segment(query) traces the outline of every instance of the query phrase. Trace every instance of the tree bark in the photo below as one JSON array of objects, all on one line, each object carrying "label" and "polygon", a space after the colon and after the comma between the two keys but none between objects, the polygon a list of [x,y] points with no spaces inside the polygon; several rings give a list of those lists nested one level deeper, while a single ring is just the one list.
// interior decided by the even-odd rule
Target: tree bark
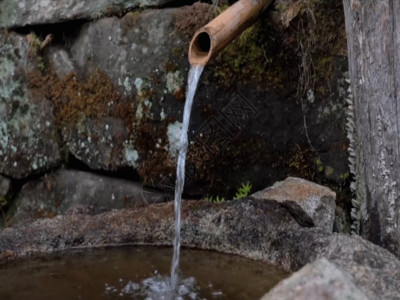
[{"label": "tree bark", "polygon": [[344,6],[348,44],[349,64],[354,112],[354,133],[353,140],[355,156],[355,173],[357,196],[355,206],[359,208],[358,212],[359,220],[358,228],[360,234],[369,240],[386,248],[400,258],[400,241],[399,226],[400,216],[399,207],[400,151],[399,143],[400,85],[400,0],[343,0]]}]

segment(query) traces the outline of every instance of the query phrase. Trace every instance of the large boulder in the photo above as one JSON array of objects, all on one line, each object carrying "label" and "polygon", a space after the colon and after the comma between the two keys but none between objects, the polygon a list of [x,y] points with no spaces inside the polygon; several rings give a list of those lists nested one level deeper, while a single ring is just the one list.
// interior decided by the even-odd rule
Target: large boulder
[{"label": "large boulder", "polygon": [[37,60],[33,47],[32,41],[14,33],[0,35],[0,90],[0,173],[16,178],[22,178],[34,173],[45,171],[59,164],[60,160],[59,139],[56,128],[53,113],[53,107],[50,101],[43,96],[34,93],[30,90],[28,77],[32,68],[32,61]]},{"label": "large boulder", "polygon": [[[174,22],[177,9],[165,9],[161,11],[155,10],[129,13],[122,18],[106,18],[84,25],[76,38],[71,43],[69,59],[61,50],[53,52],[51,56],[56,74],[63,74],[72,71],[76,74],[75,80],[83,80],[82,89],[73,82],[67,81],[67,89],[72,90],[69,95],[63,95],[64,99],[55,106],[63,121],[61,131],[71,153],[93,169],[113,170],[125,167],[137,168],[145,181],[155,185],[164,177],[174,172],[174,161],[179,139],[181,124],[178,120],[182,112],[182,102],[178,102],[173,96],[178,93],[181,101],[184,96],[186,74],[188,69],[187,63],[180,69],[175,68],[183,59],[182,55],[187,47],[187,41],[177,34]],[[71,104],[79,101],[88,102],[86,92],[96,95],[95,104],[82,107]],[[80,99],[69,97],[77,89],[81,89]],[[70,118],[65,117],[66,112],[70,112]],[[75,67],[71,70],[69,66]]]},{"label": "large boulder", "polygon": [[369,299],[356,285],[351,276],[337,267],[326,259],[322,258],[310,264],[308,264],[288,278],[281,282],[262,298],[262,300],[334,300],[338,299],[349,300],[367,300]]},{"label": "large boulder", "polygon": [[275,183],[273,186],[253,194],[250,197],[257,199],[261,199],[276,202],[287,208],[301,226],[318,227],[328,232],[332,232],[335,218],[335,206],[336,194],[330,189],[302,179],[290,177],[283,181]]},{"label": "large boulder", "polygon": [[[91,168],[112,171],[128,168],[137,169],[143,181],[148,185],[160,187],[163,183],[172,187],[174,183],[175,163],[182,123],[178,121],[182,114],[185,89],[185,79],[188,68],[188,63],[181,64],[188,42],[187,38],[176,29],[190,30],[206,23],[213,17],[211,6],[199,3],[190,8],[154,10],[129,13],[122,18],[106,18],[84,24],[73,37],[68,36],[68,51],[59,43],[54,47],[50,44],[40,53],[46,63],[32,69],[29,88],[35,95],[39,95],[47,99],[54,109],[55,119],[52,129],[61,133],[65,152],[70,153]],[[177,23],[178,13],[186,17],[186,22]],[[36,37],[39,46],[45,42],[45,37]],[[55,34],[54,39],[60,41],[60,37]]]},{"label": "large boulder", "polygon": [[20,27],[28,25],[50,24],[78,20],[85,20],[97,18],[107,15],[118,15],[130,10],[137,8],[160,6],[173,1],[171,0],[131,0],[127,1],[113,0],[92,0],[88,1],[74,0],[21,0],[17,1],[11,0],[2,0],[0,3],[0,28],[9,27]]},{"label": "large boulder", "polygon": [[92,214],[96,214],[114,209],[129,208],[133,208],[166,201],[168,195],[163,192],[157,192],[145,188],[139,183],[126,180],[113,178],[80,171],[68,170],[62,169],[54,173],[50,174],[39,180],[35,181],[31,181],[24,185],[14,204],[14,209],[12,209],[10,219],[8,223],[14,225],[23,222],[28,222],[40,218],[46,218],[53,217],[60,215],[81,213]]}]

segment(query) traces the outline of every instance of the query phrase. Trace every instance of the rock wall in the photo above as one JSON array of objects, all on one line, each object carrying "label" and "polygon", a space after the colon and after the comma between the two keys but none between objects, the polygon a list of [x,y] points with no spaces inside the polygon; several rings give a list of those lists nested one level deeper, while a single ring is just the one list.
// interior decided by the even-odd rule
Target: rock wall
[{"label": "rock wall", "polygon": [[[172,1],[76,1],[72,0],[54,1],[26,0],[17,2],[8,0],[0,3],[0,26],[6,29],[0,36],[0,174],[22,185],[60,168],[82,168],[86,171],[114,176],[130,169],[145,186],[164,190],[173,188],[177,148],[180,132],[188,69],[187,50],[190,39],[195,30],[207,22],[225,8],[198,2],[192,6],[172,7]],[[298,176],[329,185],[338,192],[338,205],[344,213],[340,216],[340,223],[346,223],[349,208],[343,191],[349,180],[345,126],[345,103],[347,84],[344,79],[347,71],[343,10],[340,1],[297,1],[279,0],[258,21],[207,66],[196,96],[190,128],[190,146],[186,174],[186,194],[199,197],[208,194],[230,197],[242,182],[250,181],[256,191],[290,175]],[[338,228],[346,230],[346,226],[339,224]]]}]

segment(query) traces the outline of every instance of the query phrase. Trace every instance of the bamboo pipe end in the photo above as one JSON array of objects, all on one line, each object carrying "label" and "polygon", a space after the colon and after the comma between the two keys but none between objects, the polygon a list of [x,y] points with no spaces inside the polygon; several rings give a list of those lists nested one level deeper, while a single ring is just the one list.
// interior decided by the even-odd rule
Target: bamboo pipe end
[{"label": "bamboo pipe end", "polygon": [[212,49],[213,43],[210,34],[204,29],[197,32],[194,36],[190,44],[189,51],[189,61],[191,65],[196,65],[205,66],[210,59],[212,55]]}]

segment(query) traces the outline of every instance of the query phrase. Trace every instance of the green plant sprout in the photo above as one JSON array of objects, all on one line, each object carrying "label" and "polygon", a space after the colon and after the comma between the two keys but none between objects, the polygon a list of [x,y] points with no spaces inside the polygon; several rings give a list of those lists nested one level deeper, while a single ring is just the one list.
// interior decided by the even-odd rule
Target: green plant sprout
[{"label": "green plant sprout", "polygon": [[315,162],[317,167],[318,172],[321,172],[319,173],[323,172],[324,168],[324,167],[320,159],[318,157]]},{"label": "green plant sprout", "polygon": [[242,186],[237,189],[237,192],[234,198],[235,200],[243,198],[248,196],[251,190],[252,186],[248,180],[246,184],[242,183]]},{"label": "green plant sprout", "polygon": [[0,207],[3,207],[7,205],[7,199],[4,197],[0,197]]},{"label": "green plant sprout", "polygon": [[[242,187],[237,188],[237,191],[235,195],[234,200],[240,199],[248,196],[250,193],[252,186],[248,180],[245,185],[243,182],[241,186]],[[226,201],[224,197],[220,197],[218,194],[216,197],[207,195],[202,199],[205,201],[211,203],[221,203]]]},{"label": "green plant sprout", "polygon": [[212,203],[220,203],[225,202],[225,198],[223,197],[220,198],[217,194],[216,198],[212,197],[214,196],[208,196],[208,195],[203,199],[207,202]]}]

